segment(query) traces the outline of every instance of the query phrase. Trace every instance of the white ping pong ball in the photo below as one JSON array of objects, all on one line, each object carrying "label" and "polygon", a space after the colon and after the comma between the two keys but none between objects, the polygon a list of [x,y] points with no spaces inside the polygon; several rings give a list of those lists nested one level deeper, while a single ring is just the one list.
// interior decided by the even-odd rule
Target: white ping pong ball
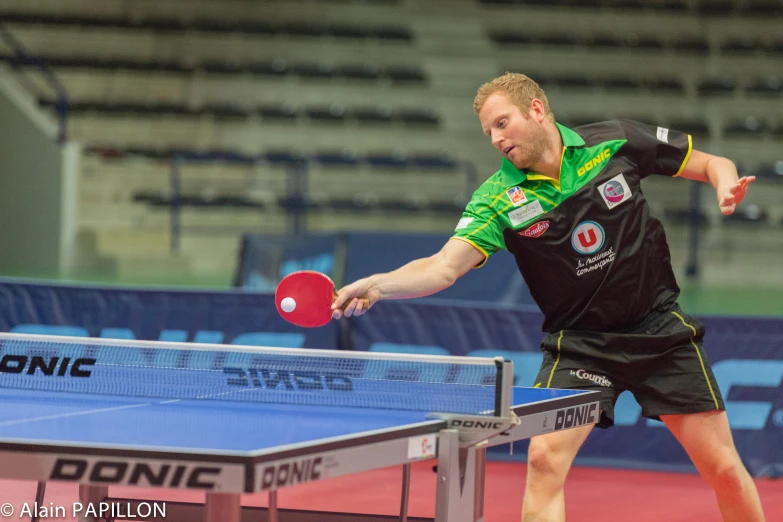
[{"label": "white ping pong ball", "polygon": [[281,302],[281,309],[285,312],[289,313],[295,310],[296,306],[296,302],[293,298],[289,297],[285,297]]}]

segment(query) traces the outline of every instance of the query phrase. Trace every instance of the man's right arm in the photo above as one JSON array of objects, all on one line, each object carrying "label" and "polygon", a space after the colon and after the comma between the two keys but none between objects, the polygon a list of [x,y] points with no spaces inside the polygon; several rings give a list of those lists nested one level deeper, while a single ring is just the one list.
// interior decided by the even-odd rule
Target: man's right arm
[{"label": "man's right arm", "polygon": [[334,318],[340,318],[343,314],[348,317],[365,313],[376,302],[382,299],[403,299],[427,296],[448,288],[460,277],[484,260],[485,254],[467,242],[456,240],[449,240],[439,252],[432,256],[415,260],[391,272],[373,275],[355,282],[340,289],[332,306]]}]

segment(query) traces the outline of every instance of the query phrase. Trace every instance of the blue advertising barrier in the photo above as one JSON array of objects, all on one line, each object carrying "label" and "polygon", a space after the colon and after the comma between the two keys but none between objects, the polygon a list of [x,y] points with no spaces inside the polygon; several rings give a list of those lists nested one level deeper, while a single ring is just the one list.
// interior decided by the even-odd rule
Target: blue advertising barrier
[{"label": "blue advertising barrier", "polygon": [[[272,292],[281,278],[293,271],[306,269],[319,271],[335,278],[337,283],[349,283],[375,273],[391,271],[415,259],[428,257],[438,252],[450,238],[449,234],[357,233],[338,235],[316,235],[300,237],[248,234],[244,235],[234,285],[247,290]],[[514,258],[507,252],[497,252],[483,268],[469,271],[460,279],[460,283],[441,292],[440,298],[510,304],[533,304],[529,289],[520,275]],[[337,256],[338,250],[344,250],[344,255]]]},{"label": "blue advertising barrier", "polygon": [[148,290],[7,282],[0,282],[0,330],[18,333],[43,334],[183,342],[214,343],[317,348],[334,348],[338,342],[338,322],[317,329],[303,329],[289,324],[280,317],[276,310],[272,295],[231,292]]},{"label": "blue advertising barrier", "polygon": [[[373,274],[391,271],[416,259],[429,257],[440,251],[451,235],[437,234],[404,234],[352,233],[347,235],[347,248],[345,270],[345,282],[351,282]],[[483,268],[471,270],[461,278],[458,285],[454,285],[438,294],[439,298],[446,299],[489,302],[497,304],[534,304],[528,288],[520,274],[513,256],[504,250],[492,255]]]},{"label": "blue advertising barrier", "polygon": [[[532,307],[506,307],[476,304],[467,307],[436,299],[380,302],[368,315],[332,323],[319,329],[301,329],[290,325],[278,317],[271,294],[103,288],[8,281],[0,283],[0,331],[153,340],[406,352],[479,356],[502,356],[514,362],[516,385],[531,386],[540,364],[541,314]],[[726,403],[737,449],[753,476],[783,476],[783,319],[706,317],[705,348]],[[615,428],[593,431],[578,456],[577,463],[650,469],[693,471],[687,456],[662,423],[642,418],[640,409],[628,393],[622,394],[615,413]],[[514,458],[524,458],[524,444],[516,444]]]},{"label": "blue advertising barrier", "polygon": [[235,275],[234,286],[253,291],[273,292],[278,282],[284,277],[292,272],[300,270],[312,270],[321,272],[331,277],[335,276],[335,252],[340,238],[336,235],[330,234],[299,237],[246,234],[242,240],[238,266]]}]

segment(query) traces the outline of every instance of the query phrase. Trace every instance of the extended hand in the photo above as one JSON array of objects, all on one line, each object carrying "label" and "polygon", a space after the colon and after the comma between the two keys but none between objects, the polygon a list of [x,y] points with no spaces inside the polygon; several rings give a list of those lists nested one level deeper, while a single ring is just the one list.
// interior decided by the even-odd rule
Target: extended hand
[{"label": "extended hand", "polygon": [[744,198],[746,194],[748,185],[755,180],[755,176],[747,176],[738,179],[736,183],[735,183],[719,194],[718,198],[720,209],[723,215],[729,215],[733,213],[736,207]]},{"label": "extended hand", "polygon": [[380,293],[373,288],[370,278],[364,278],[344,287],[338,291],[333,302],[332,308],[333,312],[332,319],[340,319],[343,315],[347,317],[364,315],[380,298]]}]

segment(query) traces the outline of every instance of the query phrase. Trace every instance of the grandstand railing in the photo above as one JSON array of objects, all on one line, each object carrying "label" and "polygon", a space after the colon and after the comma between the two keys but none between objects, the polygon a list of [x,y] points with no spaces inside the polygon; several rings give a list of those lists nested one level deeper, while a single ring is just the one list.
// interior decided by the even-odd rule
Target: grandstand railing
[{"label": "grandstand railing", "polygon": [[[391,169],[408,170],[444,170],[464,174],[464,184],[460,191],[467,203],[469,196],[479,185],[478,171],[474,163],[448,158],[420,157],[404,158],[373,156],[349,156],[342,158],[321,154],[309,155],[301,154],[279,155],[247,155],[235,152],[211,152],[179,151],[173,150],[168,157],[157,159],[167,160],[169,167],[169,194],[137,194],[135,199],[155,206],[168,208],[170,221],[170,248],[173,253],[179,251],[183,233],[182,214],[184,208],[190,206],[238,206],[263,210],[266,205],[247,199],[233,198],[229,201],[197,201],[184,193],[182,186],[182,168],[188,164],[218,162],[227,165],[260,166],[284,166],[286,175],[285,193],[278,203],[281,212],[285,212],[288,218],[288,234],[297,237],[307,235],[306,215],[317,208],[310,196],[309,171],[313,165],[343,165],[350,169],[360,166],[371,168],[380,166]],[[456,204],[447,210],[456,214],[459,210]]]},{"label": "grandstand railing", "polygon": [[58,122],[58,142],[64,143],[68,140],[67,129],[67,123],[69,103],[69,98],[66,88],[56,75],[42,58],[33,55],[28,52],[22,44],[7,28],[0,24],[0,40],[6,43],[15,54],[15,64],[21,64],[34,67],[39,70],[41,74],[57,95],[56,107],[56,111]]}]

